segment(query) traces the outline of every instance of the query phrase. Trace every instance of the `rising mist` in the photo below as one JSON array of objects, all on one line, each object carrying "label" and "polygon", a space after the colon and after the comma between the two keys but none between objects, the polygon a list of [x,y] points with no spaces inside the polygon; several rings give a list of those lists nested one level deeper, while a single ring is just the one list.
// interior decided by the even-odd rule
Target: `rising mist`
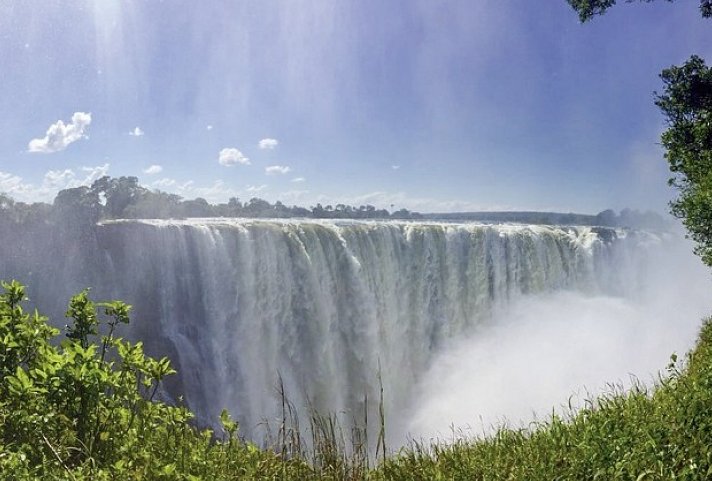
[{"label": "rising mist", "polygon": [[455,340],[438,355],[424,376],[394,438],[394,442],[403,442],[404,438],[450,440],[464,436],[482,435],[503,424],[515,427],[527,426],[530,421],[547,419],[553,412],[566,413],[570,407],[582,406],[598,394],[639,381],[651,385],[669,362],[671,353],[683,354],[692,347],[703,317],[709,315],[712,282],[708,271],[691,252],[693,246],[678,235],[662,249],[650,251],[649,265],[639,275],[640,285],[623,295],[603,295],[587,292],[566,291],[523,297],[497,311],[488,323],[479,327],[466,338]]}]

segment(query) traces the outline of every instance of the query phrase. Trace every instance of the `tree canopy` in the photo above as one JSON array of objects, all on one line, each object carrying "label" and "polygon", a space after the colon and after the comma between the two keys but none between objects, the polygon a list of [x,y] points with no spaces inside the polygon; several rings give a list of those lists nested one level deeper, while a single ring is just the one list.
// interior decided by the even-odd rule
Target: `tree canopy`
[{"label": "tree canopy", "polygon": [[[598,15],[602,15],[604,13],[611,7],[617,4],[617,0],[566,0],[577,12],[581,21],[585,22]],[[700,11],[702,16],[706,18],[712,17],[712,0],[700,0]],[[640,0],[638,1],[649,3],[654,0]],[[625,3],[632,3],[636,0],[625,0]],[[675,0],[665,0],[672,3]]]},{"label": "tree canopy", "polygon": [[712,266],[712,69],[706,66],[703,59],[693,55],[683,66],[673,66],[663,71],[660,76],[664,84],[664,91],[660,94],[656,94],[656,105],[663,111],[669,127],[662,135],[662,144],[666,150],[665,156],[673,176],[668,182],[679,190],[679,197],[671,202],[672,213],[682,219],[691,236],[697,243],[696,251],[707,265]]}]

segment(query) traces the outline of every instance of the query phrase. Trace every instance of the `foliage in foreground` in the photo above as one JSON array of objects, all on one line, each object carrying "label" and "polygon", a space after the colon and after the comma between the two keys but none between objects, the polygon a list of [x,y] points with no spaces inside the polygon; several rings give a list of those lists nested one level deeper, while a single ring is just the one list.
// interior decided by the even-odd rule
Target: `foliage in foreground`
[{"label": "foliage in foreground", "polygon": [[[305,464],[298,460],[284,461],[275,453],[238,440],[237,426],[225,412],[222,418],[224,430],[219,441],[210,430],[199,431],[190,425],[191,413],[183,407],[173,407],[154,399],[163,378],[173,372],[167,359],[156,360],[144,355],[141,343],[130,343],[115,336],[115,327],[128,322],[129,307],[121,302],[94,304],[85,291],[71,299],[67,315],[74,321],[67,329],[67,337],[58,345],[50,341],[60,332],[48,325],[42,316],[25,312],[22,306],[25,296],[23,287],[15,282],[3,285],[5,292],[0,297],[0,478],[4,480],[65,479],[120,480],[277,479],[284,476],[300,477],[307,472]],[[107,320],[100,327],[100,317]],[[100,338],[99,329],[106,331]]]},{"label": "foliage in foreground", "polygon": [[628,392],[610,393],[565,418],[557,416],[529,429],[502,429],[487,439],[460,441],[451,446],[414,444],[370,469],[362,440],[354,439],[348,450],[331,418],[315,416],[311,421],[313,448],[307,452],[296,430],[282,426],[274,449],[262,449],[238,437],[238,426],[223,412],[221,433],[193,428],[190,411],[155,400],[162,379],[173,372],[167,359],[154,360],[144,354],[140,343],[133,344],[115,336],[115,329],[128,321],[129,307],[120,302],[93,304],[85,291],[71,299],[68,315],[74,320],[61,344],[55,341],[59,331],[49,326],[43,317],[23,310],[24,288],[15,282],[3,285],[6,291],[0,295],[0,478],[10,480],[60,479],[85,480],[315,479],[528,480],[700,480],[712,478],[712,322],[704,325],[696,349],[690,354],[684,369],[673,359],[666,376],[653,391],[639,386]]}]

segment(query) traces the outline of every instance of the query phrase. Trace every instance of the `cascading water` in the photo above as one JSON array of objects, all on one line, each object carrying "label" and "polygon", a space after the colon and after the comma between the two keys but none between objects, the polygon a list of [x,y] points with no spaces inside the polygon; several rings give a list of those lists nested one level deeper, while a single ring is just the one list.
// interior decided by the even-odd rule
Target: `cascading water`
[{"label": "cascading water", "polygon": [[181,395],[203,422],[214,423],[220,410],[227,407],[240,421],[243,434],[252,435],[259,422],[278,413],[277,376],[281,375],[289,398],[299,408],[309,405],[321,412],[344,412],[348,418],[362,411],[364,396],[377,400],[379,368],[388,412],[396,412],[403,406],[414,385],[442,344],[486,323],[493,310],[526,294],[565,290],[633,296],[647,266],[646,252],[662,240],[651,234],[581,227],[527,226],[401,222],[194,219],[185,221],[114,221],[99,225],[97,236],[101,269],[109,284],[98,290],[134,304],[134,337],[146,340],[150,350],[170,356],[180,373],[168,391]]}]

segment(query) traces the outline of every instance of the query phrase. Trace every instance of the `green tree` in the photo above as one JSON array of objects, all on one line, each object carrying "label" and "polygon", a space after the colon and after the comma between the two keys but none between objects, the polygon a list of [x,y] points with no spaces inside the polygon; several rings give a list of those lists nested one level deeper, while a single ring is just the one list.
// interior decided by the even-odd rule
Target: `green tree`
[{"label": "green tree", "polygon": [[126,177],[112,178],[107,175],[96,180],[91,187],[91,192],[95,194],[99,199],[105,202],[104,213],[105,217],[114,219],[123,217],[124,210],[138,200],[142,193],[146,192],[145,188],[140,186],[138,182],[138,178],[133,176]]},{"label": "green tree", "polygon": [[[163,379],[174,372],[167,358],[155,359],[146,355],[140,342],[131,343],[115,335],[119,327],[129,323],[130,306],[118,301],[94,303],[85,290],[70,300],[67,315],[70,320],[65,339],[58,339],[59,330],[49,325],[45,317],[25,310],[25,288],[14,281],[9,283],[0,282],[0,480],[25,481],[51,480],[92,481],[140,481],[278,479],[318,479],[297,450],[294,456],[262,449],[240,438],[238,425],[225,410],[220,417],[221,430],[199,430],[192,422],[193,415],[184,407],[171,405],[160,400],[159,389]],[[332,473],[335,466],[327,465],[323,471]]]},{"label": "green tree", "polygon": [[[593,17],[605,13],[610,7],[614,6],[617,2],[616,0],[566,0],[577,12],[581,21],[585,22],[589,20]],[[702,16],[707,18],[712,17],[712,0],[700,0],[700,9]],[[638,0],[642,2],[649,3],[654,0]],[[625,0],[625,3],[632,3],[636,0]],[[667,0],[669,3],[675,0]]]},{"label": "green tree", "polygon": [[665,69],[660,75],[664,85],[663,94],[656,94],[656,105],[663,111],[669,127],[662,135],[662,143],[666,151],[665,155],[673,176],[668,182],[679,190],[679,197],[671,202],[672,213],[682,219],[690,235],[697,243],[696,251],[707,265],[712,266],[712,69],[706,66],[704,60],[694,55],[685,64]]},{"label": "green tree", "polygon": [[[712,71],[699,56],[694,55],[681,66],[671,66],[660,74],[664,87],[662,94],[656,93],[656,104],[665,116],[668,126],[661,138],[672,175],[668,183],[679,190],[679,196],[670,203],[671,213],[682,220],[691,238],[697,242],[696,252],[708,266],[712,266]],[[604,13],[607,9],[616,4],[616,0],[566,0],[577,11],[582,22]],[[712,0],[701,0],[700,9],[702,16],[708,18],[712,17]]]}]

